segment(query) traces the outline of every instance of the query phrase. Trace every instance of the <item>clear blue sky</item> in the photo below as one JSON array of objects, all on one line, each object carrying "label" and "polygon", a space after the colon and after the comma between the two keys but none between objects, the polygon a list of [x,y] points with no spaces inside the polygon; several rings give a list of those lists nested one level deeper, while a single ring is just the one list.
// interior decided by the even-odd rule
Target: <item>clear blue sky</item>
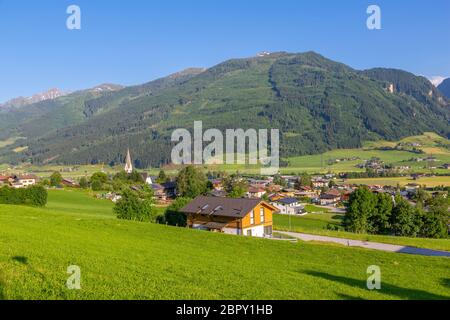
[{"label": "clear blue sky", "polygon": [[[54,87],[71,90],[91,87],[106,82],[128,85],[142,83],[190,67],[208,67],[230,58],[252,56],[262,50],[298,52],[314,50],[330,58],[360,69],[378,66],[401,68],[417,74],[429,76],[450,76],[450,0],[372,0],[276,0],[127,0],[42,0],[38,1],[20,0],[0,0],[0,102],[19,95],[29,95]],[[382,10],[382,31],[369,31],[366,27],[366,10],[369,4],[378,4]],[[69,31],[66,27],[66,8],[72,4],[80,5],[82,12],[82,31]]]}]

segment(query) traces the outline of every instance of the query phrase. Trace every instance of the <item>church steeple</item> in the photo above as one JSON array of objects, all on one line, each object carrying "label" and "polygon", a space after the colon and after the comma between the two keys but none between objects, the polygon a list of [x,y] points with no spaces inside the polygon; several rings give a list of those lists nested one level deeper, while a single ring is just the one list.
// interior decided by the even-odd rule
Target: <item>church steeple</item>
[{"label": "church steeple", "polygon": [[127,154],[125,162],[125,167],[124,169],[126,173],[131,174],[133,171],[133,167],[130,152],[129,148],[127,151]]}]

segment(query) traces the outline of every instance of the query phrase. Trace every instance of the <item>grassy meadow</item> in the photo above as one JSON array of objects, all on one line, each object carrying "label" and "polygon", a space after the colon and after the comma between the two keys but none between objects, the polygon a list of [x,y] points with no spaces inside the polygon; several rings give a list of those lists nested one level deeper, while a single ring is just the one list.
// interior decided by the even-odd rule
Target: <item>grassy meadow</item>
[{"label": "grassy meadow", "polygon": [[[438,161],[432,165],[439,166],[450,162],[450,141],[433,133],[425,133],[420,136],[409,137],[399,141],[395,142],[384,141],[370,142],[365,143],[363,147],[358,149],[343,149],[333,150],[322,154],[316,155],[292,157],[288,158],[289,164],[288,168],[281,168],[284,173],[297,172],[322,173],[329,172],[341,173],[342,172],[363,172],[366,170],[355,167],[364,161],[373,158],[379,158],[387,164],[391,164],[395,166],[410,166],[412,172],[436,173],[450,173],[450,170],[442,169],[429,169],[426,162],[415,162],[410,160],[414,158],[424,158],[428,156],[434,156]],[[382,150],[386,148],[394,148],[400,144],[406,145],[417,144],[421,146],[417,149],[423,150],[422,154],[411,152],[411,147],[405,146],[403,150]],[[342,161],[329,164],[337,159],[350,159],[353,158],[360,158],[355,160]]]},{"label": "grassy meadow", "polygon": [[[81,191],[62,191],[52,190],[49,194],[49,205],[44,209],[16,206],[0,205],[0,299],[247,299],[450,299],[450,271],[448,259],[397,254],[320,244],[295,243],[224,235],[158,225],[117,220],[112,213],[112,205],[109,201],[99,200]],[[382,271],[382,291],[370,291],[366,289],[367,269],[371,265],[379,265]],[[66,272],[69,265],[78,265],[81,269],[81,290],[68,290],[65,284],[69,276]]]},{"label": "grassy meadow", "polygon": [[[344,231],[342,223],[344,217],[342,214],[328,213],[311,213],[305,216],[300,216],[274,215],[274,229],[280,231],[290,231],[303,233],[358,240],[400,245],[417,247],[438,250],[450,251],[450,239],[438,239],[412,238],[391,236],[379,235],[357,234]],[[340,230],[328,230],[327,225],[330,225]]]}]

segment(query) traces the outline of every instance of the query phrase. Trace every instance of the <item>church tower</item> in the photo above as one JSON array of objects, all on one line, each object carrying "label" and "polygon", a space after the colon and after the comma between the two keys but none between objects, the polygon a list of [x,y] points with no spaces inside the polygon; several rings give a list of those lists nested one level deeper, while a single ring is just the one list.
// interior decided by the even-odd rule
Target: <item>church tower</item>
[{"label": "church tower", "polygon": [[133,171],[133,167],[130,152],[128,148],[127,153],[127,154],[125,162],[125,167],[124,169],[126,173],[131,174]]}]

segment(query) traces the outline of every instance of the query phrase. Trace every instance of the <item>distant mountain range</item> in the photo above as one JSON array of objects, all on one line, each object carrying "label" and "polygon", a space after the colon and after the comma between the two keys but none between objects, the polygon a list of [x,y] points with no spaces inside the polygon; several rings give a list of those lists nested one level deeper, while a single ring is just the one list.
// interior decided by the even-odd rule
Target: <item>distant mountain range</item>
[{"label": "distant mountain range", "polygon": [[[215,128],[222,130],[230,128],[277,128],[281,130],[281,156],[301,155],[321,153],[331,149],[360,147],[364,141],[381,139],[394,140],[431,131],[450,138],[450,102],[428,79],[400,70],[379,68],[361,71],[328,59],[314,52],[295,54],[280,52],[227,61],[208,69],[190,69],[142,85],[108,90],[88,90],[75,92],[55,99],[38,102],[19,109],[0,112],[0,140],[15,138],[16,143],[0,149],[0,161],[17,162],[80,164],[91,163],[103,163],[114,164],[123,162],[127,148],[131,150],[136,167],[156,166],[170,162],[170,155],[173,145],[170,141],[171,133],[178,128],[192,129],[194,121],[203,120],[204,129]],[[19,154],[12,150],[23,150]]]},{"label": "distant mountain range", "polygon": [[450,78],[446,78],[438,87],[438,88],[444,96],[445,95],[449,100],[450,98]]},{"label": "distant mountain range", "polygon": [[44,92],[28,97],[18,97],[10,100],[4,103],[0,104],[0,108],[19,108],[28,105],[48,100],[52,100],[69,94],[60,90],[56,88],[54,88]]}]

